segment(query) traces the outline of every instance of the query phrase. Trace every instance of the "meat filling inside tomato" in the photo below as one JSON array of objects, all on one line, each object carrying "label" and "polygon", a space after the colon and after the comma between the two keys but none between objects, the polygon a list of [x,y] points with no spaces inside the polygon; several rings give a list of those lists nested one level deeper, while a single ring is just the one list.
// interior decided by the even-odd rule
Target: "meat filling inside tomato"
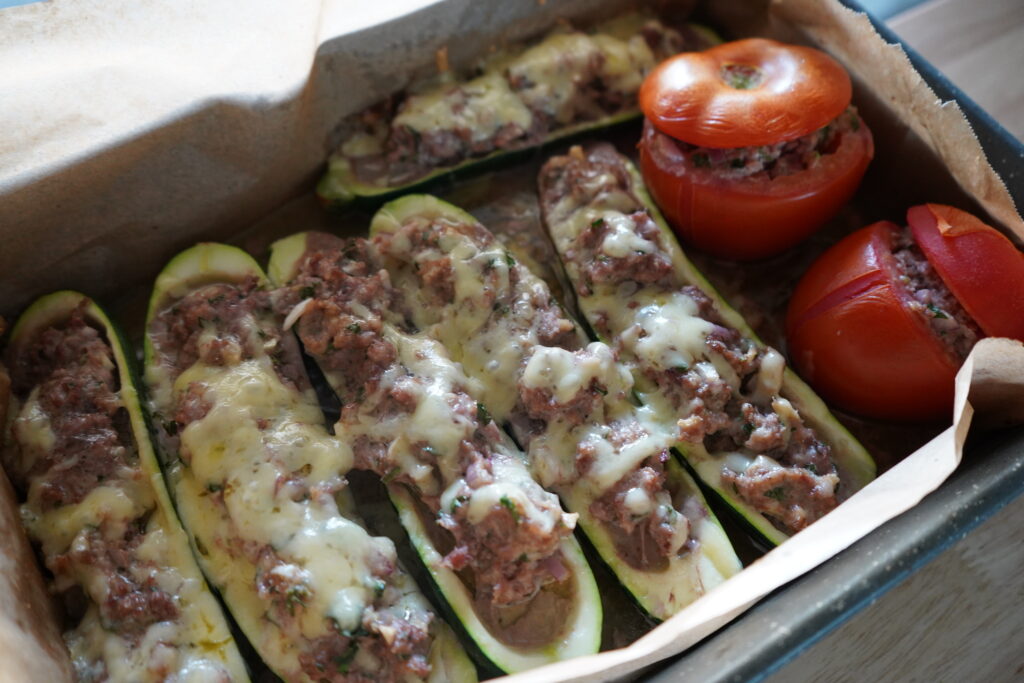
[{"label": "meat filling inside tomato", "polygon": [[906,302],[908,308],[925,318],[933,331],[961,361],[966,357],[975,343],[983,334],[974,321],[944,283],[915,242],[909,229],[905,228],[894,235],[893,254],[898,279],[906,288],[909,297]]},{"label": "meat filling inside tomato", "polygon": [[860,130],[862,123],[855,107],[849,106],[840,116],[821,128],[807,135],[770,145],[728,148],[715,148],[693,145],[673,138],[655,130],[653,134],[657,145],[679,150],[673,157],[683,155],[694,168],[710,169],[719,177],[737,179],[755,176],[771,179],[805,171],[812,167],[822,156],[832,154],[838,149],[843,136]]}]

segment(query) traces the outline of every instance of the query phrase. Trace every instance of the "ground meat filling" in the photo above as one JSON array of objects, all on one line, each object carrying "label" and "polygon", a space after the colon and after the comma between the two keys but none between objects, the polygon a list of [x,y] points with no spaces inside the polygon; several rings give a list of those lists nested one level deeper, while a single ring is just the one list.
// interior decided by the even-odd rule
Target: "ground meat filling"
[{"label": "ground meat filling", "polygon": [[[430,674],[429,653],[431,642],[431,613],[403,607],[401,591],[391,583],[399,568],[384,553],[376,553],[369,559],[369,580],[377,586],[373,603],[364,611],[360,628],[353,632],[343,631],[333,624],[331,633],[309,640],[302,635],[304,613],[314,596],[307,570],[286,560],[271,546],[240,539],[225,549],[231,556],[245,559],[256,567],[255,588],[258,596],[267,604],[266,616],[289,638],[301,643],[298,656],[300,668],[311,680],[338,683],[405,680],[411,675],[424,679]],[[221,367],[268,355],[281,382],[304,392],[308,384],[297,345],[292,334],[283,334],[272,304],[271,294],[253,277],[240,284],[217,283],[194,290],[155,317],[150,329],[163,363],[173,378],[196,362]],[[346,484],[341,475],[311,483],[308,467],[278,477],[276,487],[295,502],[332,500]],[[175,403],[174,423],[163,427],[176,433],[194,421],[202,419],[210,409],[201,384],[191,383]],[[207,485],[209,500],[225,507],[223,486]],[[373,671],[361,669],[355,660],[359,652],[372,653]],[[351,292],[352,297],[373,300],[374,291]],[[187,465],[189,454],[174,448]],[[363,357],[380,355],[363,348]],[[316,322],[315,311],[309,317]]]},{"label": "ground meat filling", "polygon": [[[323,238],[311,245],[293,282],[275,293],[276,306],[284,314],[304,306],[296,327],[304,347],[325,368],[336,371],[342,385],[337,388],[343,405],[338,427],[354,435],[353,446],[356,467],[376,472],[388,483],[400,483],[412,487],[438,525],[452,535],[453,547],[443,561],[453,571],[471,569],[476,596],[502,606],[528,601],[544,587],[559,580],[560,570],[550,562],[572,529],[560,524],[546,530],[514,502],[494,507],[485,517],[471,523],[468,501],[474,490],[495,482],[493,459],[497,456],[493,445],[503,441],[499,427],[462,386],[452,386],[445,397],[448,409],[464,431],[456,456],[458,472],[444,474],[439,455],[428,443],[415,442],[408,447],[418,463],[434,471],[431,478],[414,478],[408,464],[394,455],[393,435],[374,437],[359,433],[369,413],[379,423],[416,412],[432,378],[416,376],[398,358],[398,347],[384,335],[385,320],[398,328],[405,327],[400,294],[392,288],[387,274],[367,241],[360,239],[345,242]],[[533,505],[561,517],[556,499],[537,487]],[[442,509],[440,491],[460,479],[462,490],[447,509]],[[434,281],[436,273],[451,272],[449,268],[421,269],[420,274]]]},{"label": "ground meat filling", "polygon": [[618,552],[629,565],[642,571],[655,571],[668,566],[668,558],[685,550],[692,550],[699,541],[691,534],[690,522],[684,514],[676,509],[668,490],[664,467],[671,455],[666,450],[646,460],[640,467],[624,477],[590,505],[590,513],[611,531]]},{"label": "ground meat filling", "polygon": [[[498,258],[508,268],[498,268],[496,262],[485,263],[480,274],[482,290],[489,299],[490,310],[497,314],[491,318],[490,325],[501,325],[503,337],[535,335],[539,345],[575,349],[580,345],[575,327],[545,286],[527,281],[532,277],[528,269],[517,261],[511,253],[504,251]],[[468,238],[480,250],[492,250],[499,244],[494,235],[478,223],[453,223],[443,219],[434,221],[414,220],[406,223],[396,235],[382,234],[375,238],[381,253],[409,252],[417,279],[430,302],[442,307],[455,301],[454,271],[450,257],[439,247],[446,234]],[[391,244],[397,238],[408,244],[393,251]],[[440,281],[431,271],[442,271],[451,274]],[[521,311],[529,311],[529,315],[522,315]]]},{"label": "ground meat filling", "polygon": [[[723,321],[710,298],[699,288],[680,281],[657,227],[633,190],[633,181],[620,156],[610,144],[571,149],[568,155],[553,158],[541,169],[539,185],[547,221],[577,220],[583,211],[614,194],[616,211],[593,210],[569,247],[562,250],[581,298],[614,294],[617,302],[635,309],[642,304],[629,298],[638,292],[685,295],[696,308],[695,315],[711,324],[703,340],[707,359],[667,368],[637,357],[634,367],[682,417],[677,422],[680,440],[703,444],[710,453],[741,452],[770,459],[773,464],[770,473],[762,466],[740,472],[724,467],[723,480],[736,494],[763,513],[784,531],[795,532],[835,507],[838,483],[829,448],[784,399],[777,399],[784,364],[776,351],[759,346]],[[808,161],[815,153],[828,153],[843,134],[859,129],[855,110],[850,109],[823,130],[775,150],[770,172],[777,175],[795,167],[797,157]],[[935,296],[932,279],[908,285],[923,309]],[[623,331],[610,329],[610,314],[606,312],[595,317],[595,326],[604,336],[616,336]],[[722,358],[739,379],[738,390],[709,359]],[[748,159],[757,150],[715,150]]]},{"label": "ground meat filling", "polygon": [[673,138],[655,129],[651,123],[646,121],[643,136],[653,152],[664,158],[686,163],[687,168],[697,171],[706,170],[721,178],[738,179],[758,177],[772,179],[805,171],[814,166],[821,157],[835,153],[842,143],[844,136],[856,134],[863,124],[855,107],[850,106],[834,120],[812,133],[790,140],[764,146],[729,148],[714,148],[697,146]]},{"label": "ground meat filling", "polygon": [[307,385],[301,359],[289,335],[282,336],[274,320],[269,316],[271,309],[269,294],[259,287],[255,277],[251,277],[241,284],[216,283],[194,290],[157,315],[151,326],[151,337],[162,356],[161,363],[171,374],[172,381],[184,370],[199,361],[212,366],[230,365],[264,354],[270,355],[279,378],[288,385],[303,390]]},{"label": "ground meat filling", "polygon": [[[146,479],[139,463],[127,415],[119,395],[119,380],[112,350],[99,331],[84,319],[84,303],[62,324],[46,328],[10,358],[14,393],[23,401],[35,398],[52,434],[52,442],[45,447],[33,442],[22,442],[16,425],[12,440],[4,454],[3,465],[23,495],[36,491],[26,505],[33,515],[82,502],[96,487],[138,483]],[[100,526],[83,528],[65,551],[45,557],[46,564],[54,574],[58,591],[64,591],[70,617],[80,611],[80,587],[98,604],[102,626],[134,642],[155,622],[176,620],[180,614],[174,598],[156,585],[153,562],[138,557],[137,548],[145,540],[149,512],[136,519],[111,518]],[[87,585],[82,585],[80,576],[92,577]]]},{"label": "ground meat filling", "polygon": [[[346,632],[333,625],[331,633],[309,641],[298,656],[302,671],[313,680],[342,683],[403,680],[409,673],[424,679],[430,672],[429,660],[431,615],[425,612],[410,612],[395,606],[399,601],[397,589],[387,583],[397,568],[386,558],[378,555],[371,566],[368,580],[377,586],[374,603],[364,611],[360,628],[353,632]],[[256,583],[259,596],[270,605],[268,616],[286,631],[300,632],[305,609],[312,596],[305,571],[301,567],[286,562],[269,546],[240,545],[234,552],[245,555],[257,568]],[[378,668],[371,673],[353,668],[353,661],[358,651],[371,652]]]},{"label": "ground meat filling", "polygon": [[[608,66],[604,44],[583,33],[562,33],[552,37],[533,50],[515,57],[503,69],[494,66],[478,72],[473,80],[388,99],[352,117],[345,125],[347,132],[339,152],[360,181],[388,187],[412,182],[439,168],[450,166],[500,150],[514,150],[538,144],[554,132],[575,124],[596,121],[636,107],[636,93],[644,73],[659,61],[685,49],[704,49],[708,38],[690,29],[677,30],[652,19],[641,26],[640,33],[649,51],[645,58],[634,57],[632,79]],[[564,73],[572,74],[571,81],[563,83]],[[620,44],[625,51],[627,42],[608,38]]]},{"label": "ground meat filling", "polygon": [[916,244],[908,227],[897,232],[893,247],[893,255],[898,281],[904,285],[907,296],[905,300],[907,306],[925,319],[929,326],[955,356],[962,362],[983,333],[975,322],[950,291]]},{"label": "ground meat filling", "polygon": [[[619,555],[632,567],[646,572],[667,568],[669,558],[696,546],[687,517],[677,509],[666,478],[665,465],[670,456],[668,449],[661,449],[640,463],[592,502],[588,510],[609,531]],[[599,441],[606,441],[618,452],[648,436],[647,430],[636,418],[609,419],[605,412],[605,403],[611,393],[612,400],[626,400],[627,390],[614,386],[612,381],[593,377],[566,400],[560,400],[550,387],[534,385],[524,379],[519,382],[519,402],[515,411],[527,419],[517,419],[520,428],[532,437],[568,430],[570,442],[577,443],[573,471],[563,473],[559,483],[571,483],[588,476],[598,456],[599,448],[594,439],[585,437],[595,424],[601,426]],[[572,356],[578,361],[585,361],[602,344],[594,344],[584,350],[576,351]]]}]

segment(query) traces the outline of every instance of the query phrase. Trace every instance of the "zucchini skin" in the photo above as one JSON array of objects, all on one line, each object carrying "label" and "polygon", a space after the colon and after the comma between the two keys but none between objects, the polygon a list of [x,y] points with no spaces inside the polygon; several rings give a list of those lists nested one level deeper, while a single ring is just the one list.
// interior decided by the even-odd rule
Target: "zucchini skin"
[{"label": "zucchini skin", "polygon": [[[209,538],[203,543],[197,530],[203,517],[216,515],[216,509],[197,505],[207,494],[206,488],[197,494],[198,486],[188,484],[188,475],[182,475],[182,469],[195,470],[195,463],[184,468],[176,464],[178,453],[164,452],[168,481],[177,499],[202,567],[212,583],[222,582],[221,591],[238,624],[270,668],[287,680],[310,680],[291,665],[290,645],[284,632],[270,626],[275,623],[269,610],[261,613],[258,601],[254,600],[255,587],[245,582],[243,570],[228,563],[228,570],[217,574],[216,551],[211,552]],[[268,280],[254,259],[239,249],[220,244],[202,243],[183,252],[170,261],[158,277],[150,302],[145,341],[146,374],[150,392],[150,405],[157,414],[168,407],[170,394],[164,371],[157,367],[157,350],[152,337],[151,326],[158,313],[171,302],[182,298],[195,288],[214,283],[241,284],[251,280],[260,288],[266,288]],[[438,622],[429,653],[431,672],[428,681],[476,680],[475,669],[445,624]],[[396,566],[388,578],[389,584],[397,593],[396,603],[417,610],[427,610],[425,601],[402,569]],[[351,524],[354,542],[363,543],[360,533],[369,538],[354,510],[354,504],[348,491],[343,489],[334,495],[342,525]],[[276,645],[262,637],[277,631],[281,645]],[[311,392],[302,398],[314,401]],[[255,602],[256,610],[249,604]]]},{"label": "zucchini skin", "polygon": [[[706,535],[701,544],[709,552],[691,553],[677,559],[670,571],[647,571],[634,569],[617,554],[614,542],[607,530],[589,514],[589,505],[595,494],[581,486],[558,487],[568,510],[580,514],[578,526],[640,607],[656,620],[667,619],[706,590],[738,572],[741,565],[724,532],[703,498],[698,486],[678,463],[670,459],[666,464],[668,476],[681,491],[697,500],[707,514],[700,522],[700,532]],[[382,206],[371,222],[371,238],[378,238],[398,231],[406,220],[413,218],[461,224],[476,225],[477,221],[462,209],[429,195],[408,195]],[[572,335],[582,347],[587,338],[578,323],[573,322]],[[470,369],[474,364],[461,359],[468,374],[482,380],[485,373],[480,374]],[[493,409],[498,420],[508,419],[507,404],[503,410]],[[462,355],[450,348],[451,355],[457,359]],[[392,280],[399,283],[400,277],[393,271]],[[669,578],[669,572],[675,572],[675,581]],[[439,324],[447,327],[448,320]],[[441,339],[448,346],[449,340]]]},{"label": "zucchini skin", "polygon": [[[442,608],[455,619],[472,643],[471,650],[479,654],[485,667],[507,673],[515,673],[572,657],[595,653],[600,647],[602,608],[596,582],[576,540],[570,536],[560,543],[560,551],[572,574],[578,598],[566,634],[560,635],[558,641],[539,648],[519,648],[507,645],[493,636],[475,609],[473,596],[457,573],[443,564],[444,554],[432,542],[417,507],[417,494],[411,487],[398,483],[386,483],[387,491],[420,561],[428,573],[433,588],[443,602]],[[288,286],[295,278],[308,251],[312,233],[299,233],[275,242],[271,247],[271,255],[267,270],[273,287]],[[320,365],[332,389],[338,392],[338,373]],[[395,339],[396,344],[408,343],[403,339]],[[390,329],[391,323],[385,320],[383,324]]]},{"label": "zucchini skin", "polygon": [[[641,114],[633,93],[633,99],[622,110],[595,120],[584,120],[551,128],[540,140],[527,139],[479,156],[471,156],[451,164],[435,167],[425,174],[407,182],[396,184],[375,184],[360,180],[346,157],[339,150],[329,158],[326,171],[316,186],[316,193],[324,207],[330,210],[339,210],[353,204],[367,208],[375,208],[384,202],[413,191],[420,191],[445,181],[461,178],[504,167],[557,143],[569,141],[622,124],[640,120]],[[684,43],[683,50],[702,49],[721,43],[722,39],[708,27],[692,23],[683,25]],[[605,25],[609,30],[607,34],[600,33],[601,27],[596,27],[597,34],[605,38],[613,36],[625,42],[624,27],[633,22],[655,18],[635,15],[620,17],[623,26],[613,29],[614,20]],[[426,92],[430,93],[439,92],[451,85],[445,83]],[[485,70],[485,74],[502,73],[496,66]],[[661,56],[670,55],[654,55],[655,64]],[[545,41],[558,33],[545,36]],[[461,81],[458,85],[466,85],[469,81]],[[530,48],[524,47],[519,54]]]},{"label": "zucchini skin", "polygon": [[553,133],[542,141],[523,147],[497,150],[481,157],[470,158],[453,165],[435,169],[414,181],[396,186],[376,186],[362,182],[356,178],[347,160],[334,154],[327,161],[327,169],[316,185],[315,192],[322,206],[329,211],[340,211],[353,207],[374,209],[389,201],[413,192],[420,192],[491,171],[502,169],[532,157],[549,147],[581,139],[598,132],[604,132],[639,121],[642,115],[639,109],[633,109],[596,121],[579,123]]},{"label": "zucchini skin", "polygon": [[[840,474],[840,480],[856,492],[875,477],[875,463],[865,449],[835,418],[821,399],[786,364],[780,394],[791,401],[801,415],[833,449],[833,459]],[[647,190],[635,166],[620,154],[616,154],[627,171],[633,193],[658,227],[661,240],[669,254],[674,272],[682,283],[695,286],[711,299],[714,308],[726,323],[760,346],[765,346],[739,313],[734,310],[689,260]],[[701,445],[679,440],[675,447],[706,485],[764,540],[775,546],[787,539],[790,535],[775,526],[762,514],[723,485],[721,478],[722,462]],[[594,301],[581,294],[580,273],[564,261],[568,240],[560,240],[544,210],[544,221],[570,281],[576,293],[577,304],[596,331],[600,327],[596,323],[601,313]],[[569,156],[582,152],[574,148]],[[653,389],[648,393],[657,395],[659,390]],[[644,401],[644,391],[637,393]]]},{"label": "zucchini skin", "polygon": [[[122,331],[96,302],[80,292],[64,290],[39,298],[22,314],[12,331],[8,353],[15,356],[24,344],[31,344],[37,332],[65,321],[77,309],[81,308],[86,321],[99,328],[112,353],[119,382],[118,395],[128,416],[130,429],[142,472],[154,497],[154,507],[147,525],[147,534],[164,534],[171,557],[164,556],[161,561],[177,560],[173,568],[187,581],[194,582],[193,602],[180,604],[179,624],[194,640],[189,643],[207,659],[217,662],[233,680],[248,681],[249,675],[224,614],[204,578],[194,556],[187,536],[166,487],[153,446],[148,416],[141,404],[137,369]],[[184,592],[179,598],[187,598]]]}]

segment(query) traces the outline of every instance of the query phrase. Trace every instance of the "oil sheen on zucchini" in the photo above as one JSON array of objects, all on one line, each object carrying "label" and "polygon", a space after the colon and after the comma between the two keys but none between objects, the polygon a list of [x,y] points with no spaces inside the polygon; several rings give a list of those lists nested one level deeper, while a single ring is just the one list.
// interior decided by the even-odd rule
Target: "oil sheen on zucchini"
[{"label": "oil sheen on zucchini", "polygon": [[631,13],[597,26],[591,34],[558,28],[535,46],[490,57],[472,80],[457,82],[447,72],[437,82],[408,94],[391,113],[381,105],[349,118],[347,136],[328,162],[328,170],[317,186],[317,194],[327,207],[340,207],[354,200],[376,204],[449,174],[465,175],[508,163],[538,147],[640,117],[635,97],[644,75],[660,61],[677,52],[704,49],[721,41],[708,28],[690,23],[673,29],[648,14]]},{"label": "oil sheen on zucchini", "polygon": [[[203,579],[167,491],[151,444],[146,418],[140,405],[131,357],[120,333],[99,305],[79,292],[61,291],[38,299],[20,318],[12,332],[8,354],[18,369],[20,353],[28,354],[42,333],[66,328],[73,315],[80,315],[80,323],[97,330],[113,358],[117,402],[125,410],[132,444],[142,476],[141,480],[122,473],[103,479],[80,502],[40,509],[33,504],[35,486],[29,473],[29,502],[22,507],[29,533],[49,559],[60,553],[66,559],[86,554],[92,543],[121,544],[123,534],[138,533],[134,540],[145,539],[131,552],[131,561],[142,563],[142,570],[133,564],[117,569],[133,581],[150,575],[154,588],[171,594],[178,615],[149,624],[139,636],[123,636],[116,623],[106,623],[97,606],[106,597],[107,577],[97,577],[94,584],[88,572],[100,571],[101,562],[86,561],[81,587],[90,601],[81,622],[65,636],[78,675],[86,676],[99,670],[112,679],[141,681],[160,680],[169,675],[178,680],[248,680],[248,674],[221,609]],[[55,437],[40,401],[38,384],[12,411],[11,430],[24,452],[52,449]],[[91,473],[97,465],[79,461],[75,466]],[[69,393],[74,394],[76,376],[65,379]],[[124,531],[141,520],[143,525],[137,532]]]},{"label": "oil sheen on zucchini", "polygon": [[[342,476],[350,468],[351,452],[329,434],[291,335],[279,335],[280,321],[269,307],[265,276],[253,259],[235,247],[202,243],[176,256],[158,277],[150,303],[145,342],[146,380],[170,489],[208,580],[219,588],[229,610],[267,665],[285,680],[349,680],[349,676],[412,680],[475,680],[475,670],[448,627],[433,617],[426,601],[396,562],[393,542],[369,535],[356,515]],[[404,655],[390,644],[410,644]]]},{"label": "oil sheen on zucchini", "polygon": [[[516,672],[575,656],[596,652],[600,644],[601,604],[594,579],[569,526],[564,525],[558,501],[531,480],[522,454],[499,429],[497,439],[487,444],[494,482],[468,487],[460,449],[480,426],[467,421],[451,403],[467,393],[472,384],[432,338],[398,329],[404,316],[387,304],[388,294],[383,292],[376,302],[339,300],[339,273],[356,268],[348,283],[374,281],[374,271],[355,254],[355,245],[326,234],[300,233],[273,243],[268,271],[273,285],[299,291],[295,330],[303,324],[302,315],[316,299],[322,300],[334,316],[346,315],[337,327],[362,328],[353,342],[372,339],[395,350],[396,357],[374,381],[351,386],[342,370],[332,370],[313,352],[329,383],[347,407],[335,429],[336,436],[354,444],[364,435],[388,446],[389,467],[375,466],[387,482],[388,492],[412,543],[435,584],[478,650],[500,671]],[[421,496],[439,496],[442,506],[509,514],[505,507],[513,508],[514,532],[532,524],[538,533],[566,535],[554,548],[555,554],[533,560],[562,562],[568,575],[543,587],[526,602],[516,601],[505,607],[484,602],[475,593],[476,579],[465,580],[443,562],[446,552],[437,547],[447,534]],[[305,274],[299,285],[294,283],[308,257],[333,264],[340,270],[332,276]],[[393,387],[417,406],[406,413],[388,411],[388,387]],[[415,455],[425,450],[437,461],[430,467]],[[323,328],[318,319],[310,324],[315,332]],[[551,497],[538,507],[537,499]]]},{"label": "oil sheen on zucchini", "polygon": [[[605,561],[642,608],[657,619],[666,619],[741,568],[728,540],[693,481],[676,461],[667,457],[671,441],[668,434],[649,428],[651,415],[631,401],[631,382],[604,344],[588,344],[582,330],[561,311],[556,311],[546,285],[520,264],[469,214],[430,195],[409,195],[382,206],[371,223],[371,237],[381,253],[393,284],[405,293],[416,325],[442,342],[467,373],[482,384],[481,397],[496,419],[508,425],[528,452],[532,470],[539,482],[559,493],[569,511],[579,514],[578,524]],[[662,490],[665,522],[686,523],[687,541],[659,559],[646,560],[645,551],[612,534],[612,527],[596,517],[594,504],[649,458],[663,457],[666,484]],[[575,383],[601,389],[600,406],[579,425],[550,420],[542,433],[531,433],[529,417],[521,406],[521,389],[548,384],[571,392]],[[454,291],[448,302],[438,300],[434,289],[419,276],[434,272],[449,259]],[[431,238],[429,259],[412,249],[409,234],[425,227],[440,231]],[[559,331],[561,341],[553,346],[541,345],[536,331],[544,314]],[[582,443],[593,444],[595,460],[578,476],[573,459]],[[629,491],[626,496],[641,520],[661,510],[648,508],[648,498]],[[638,429],[616,447],[613,433],[624,424]],[[533,306],[541,301],[546,313]]]},{"label": "oil sheen on zucchini", "polygon": [[[704,341],[716,326],[694,312],[699,307],[684,287],[695,287],[706,296],[723,324],[739,333],[761,356],[753,380],[732,392],[753,405],[769,405],[791,434],[808,425],[829,448],[841,485],[839,501],[874,478],[874,461],[805,383],[789,370],[780,354],[765,347],[741,316],[733,310],[689,261],[648,194],[635,167],[609,145],[595,145],[586,149],[573,148],[567,156],[550,159],[541,172],[540,192],[545,223],[576,292],[579,307],[598,334],[607,336],[634,377],[640,400],[653,407],[668,429],[679,419],[681,432],[686,417],[673,407],[666,386],[652,379],[655,373],[679,370],[696,372],[706,365],[709,376],[728,378],[730,370],[722,351],[711,351]],[[741,471],[752,464],[755,455],[738,447],[735,452],[709,452],[702,441],[681,440],[676,444],[703,481],[774,545],[789,535],[722,481],[725,466]],[[766,492],[782,509],[792,509],[785,488],[774,488]],[[646,211],[657,227],[643,233],[643,221],[633,220]],[[821,474],[815,465],[808,465],[809,473],[797,472],[801,479]],[[766,459],[767,473],[778,473],[777,465]],[[743,423],[748,439],[754,425]],[[564,187],[565,192],[552,191],[550,201],[544,192]],[[783,435],[783,449],[789,445],[789,435]]]}]

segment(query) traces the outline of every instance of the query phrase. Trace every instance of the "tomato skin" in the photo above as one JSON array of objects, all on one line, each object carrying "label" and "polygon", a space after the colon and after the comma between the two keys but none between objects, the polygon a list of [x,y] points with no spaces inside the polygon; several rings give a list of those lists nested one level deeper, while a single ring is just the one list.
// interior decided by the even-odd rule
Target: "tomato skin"
[{"label": "tomato skin", "polygon": [[825,252],[803,276],[791,298],[786,323],[790,357],[798,372],[828,401],[843,410],[869,417],[891,420],[927,420],[951,416],[954,379],[960,363],[932,331],[924,318],[906,307],[907,292],[897,281],[892,250],[893,237],[899,229],[895,224],[882,221],[856,231]]},{"label": "tomato skin", "polygon": [[[682,53],[661,63],[645,79],[639,92],[640,109],[659,130],[672,137],[701,147],[730,148],[768,145],[803,136],[821,128],[840,115],[851,101],[852,88],[849,76],[840,64],[825,53],[811,48],[780,43],[772,40],[756,38],[725,43],[701,52]],[[722,69],[738,66],[756,70],[758,81],[736,88],[727,81]]]},{"label": "tomato skin", "polygon": [[1024,340],[1024,254],[1005,236],[967,212],[946,205],[927,204],[909,208],[907,219],[915,240],[945,284],[986,334]]},{"label": "tomato skin", "polygon": [[729,178],[716,174],[713,169],[695,167],[689,159],[676,148],[671,139],[658,132],[650,122],[646,122],[639,147],[641,171],[649,190],[669,222],[684,241],[717,256],[739,260],[755,260],[775,255],[805,239],[836,213],[854,194],[874,153],[873,139],[867,127],[861,124],[857,131],[844,135],[836,152],[822,156],[809,169],[772,179],[765,177]]}]

